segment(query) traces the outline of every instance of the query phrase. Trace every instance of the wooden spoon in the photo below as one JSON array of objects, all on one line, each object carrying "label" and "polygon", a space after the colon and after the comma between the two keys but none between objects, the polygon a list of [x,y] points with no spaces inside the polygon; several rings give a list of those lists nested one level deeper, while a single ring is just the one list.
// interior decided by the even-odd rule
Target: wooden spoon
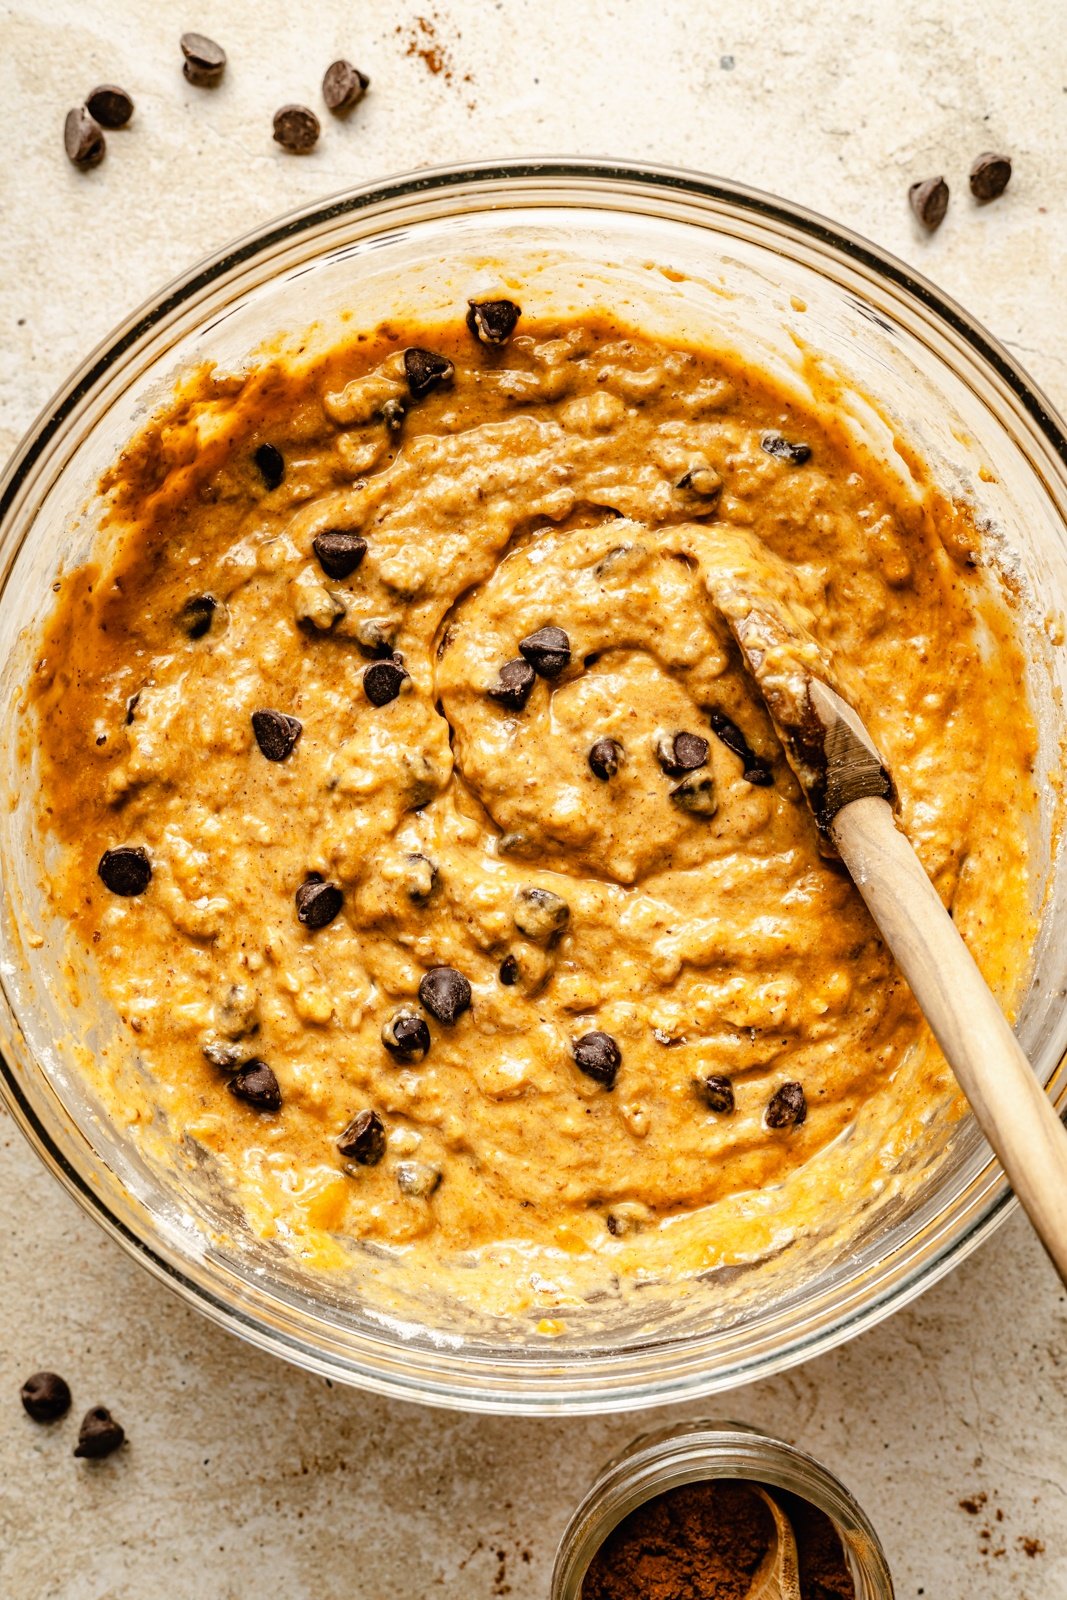
[{"label": "wooden spoon", "polygon": [[799,1563],[797,1546],[792,1524],[775,1498],[760,1485],[753,1483],[749,1486],[767,1505],[775,1522],[775,1540],[754,1576],[745,1600],[802,1600],[799,1579]]}]

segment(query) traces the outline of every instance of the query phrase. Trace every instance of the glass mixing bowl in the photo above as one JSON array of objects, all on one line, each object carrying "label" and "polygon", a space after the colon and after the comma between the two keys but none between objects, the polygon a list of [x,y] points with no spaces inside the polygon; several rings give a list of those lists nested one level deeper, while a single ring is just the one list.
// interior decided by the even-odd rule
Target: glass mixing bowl
[{"label": "glass mixing bowl", "polygon": [[946,1272],[1005,1216],[1010,1191],[972,1121],[931,1112],[929,1147],[912,1152],[908,1183],[886,1182],[840,1234],[681,1288],[652,1284],[626,1312],[594,1303],[567,1310],[565,1332],[549,1340],[530,1321],[480,1319],[445,1301],[378,1293],[389,1268],[369,1252],[353,1275],[313,1274],[280,1248],[251,1235],[206,1164],[166,1162],[158,1129],[134,1137],[104,1114],[78,1065],[78,1052],[98,1048],[109,1027],[87,970],[72,985],[62,938],[41,899],[30,777],[16,763],[21,688],[33,666],[33,632],[46,610],[56,566],[84,558],[94,530],[93,489],[99,475],[190,362],[240,366],[262,343],[316,345],[414,307],[431,321],[480,294],[513,291],[530,314],[608,306],[648,332],[737,345],[802,395],[814,353],[853,380],[840,391],[850,425],[906,477],[909,445],[950,492],[969,498],[1015,578],[1029,664],[1026,686],[1041,725],[1039,784],[1046,810],[1035,837],[1042,929],[1017,1026],[1023,1046],[1059,1104],[1066,1095],[1067,888],[1054,820],[1067,678],[1059,613],[1066,599],[1067,443],[1052,409],[1004,349],[934,288],[866,242],[792,205],[709,177],[588,162],[550,161],[428,171],[352,192],[274,223],[200,264],[138,311],[72,376],[33,426],[0,484],[0,690],[6,710],[0,752],[8,803],[0,808],[2,1092],[11,1113],[51,1170],[112,1235],[192,1304],[254,1343],[331,1377],[408,1398],[485,1411],[582,1412],[646,1406],[722,1390],[816,1354],[875,1323]]}]

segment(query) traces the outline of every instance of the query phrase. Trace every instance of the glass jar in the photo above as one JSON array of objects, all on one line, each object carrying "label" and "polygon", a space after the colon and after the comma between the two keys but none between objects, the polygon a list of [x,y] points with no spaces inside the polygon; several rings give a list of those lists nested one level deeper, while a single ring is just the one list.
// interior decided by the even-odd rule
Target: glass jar
[{"label": "glass jar", "polygon": [[888,1564],[875,1530],[858,1502],[828,1469],[798,1448],[749,1426],[732,1421],[690,1420],[639,1436],[608,1462],[573,1515],[560,1541],[552,1576],[551,1600],[580,1600],[583,1582],[593,1557],[611,1531],[636,1508],[669,1490],[690,1483],[715,1479],[741,1479],[784,1490],[806,1500],[830,1518],[839,1534],[854,1581],[857,1600],[893,1600],[894,1591]]}]

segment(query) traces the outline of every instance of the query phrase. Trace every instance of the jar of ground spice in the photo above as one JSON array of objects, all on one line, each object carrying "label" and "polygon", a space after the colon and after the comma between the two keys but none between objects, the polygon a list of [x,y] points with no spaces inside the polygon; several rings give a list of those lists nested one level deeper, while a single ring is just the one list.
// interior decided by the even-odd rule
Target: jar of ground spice
[{"label": "jar of ground spice", "polygon": [[817,1461],[787,1443],[734,1422],[692,1421],[640,1437],[607,1464],[563,1533],[553,1573],[551,1600],[776,1600],[784,1592],[774,1576],[779,1521],[782,1517],[795,1539],[797,1576],[800,1600],[893,1600],[893,1583],[879,1540],[863,1510],[839,1481]]}]

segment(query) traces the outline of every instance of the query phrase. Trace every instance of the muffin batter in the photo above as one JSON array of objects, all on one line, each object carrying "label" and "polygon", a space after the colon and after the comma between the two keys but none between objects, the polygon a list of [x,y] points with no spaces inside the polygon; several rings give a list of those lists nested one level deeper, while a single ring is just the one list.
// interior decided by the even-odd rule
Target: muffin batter
[{"label": "muffin batter", "polygon": [[[28,760],[37,761],[43,830],[61,847],[48,877],[52,902],[92,961],[125,1033],[99,1066],[114,1114],[138,1122],[161,1108],[175,1146],[213,1154],[254,1226],[316,1262],[348,1261],[354,1242],[396,1248],[430,1278],[462,1259],[470,1298],[507,1311],[567,1305],[582,1273],[634,1275],[655,1259],[679,1273],[751,1257],[860,1202],[847,1131],[874,1117],[886,1168],[948,1094],[946,1069],[847,876],[821,852],[819,836],[705,581],[726,548],[740,548],[825,647],[895,775],[902,822],[993,987],[1009,1005],[1023,976],[1034,928],[1026,840],[1035,738],[1010,609],[981,565],[968,517],[920,482],[904,486],[847,436],[829,393],[803,412],[765,376],[713,351],[656,345],[610,320],[539,327],[494,301],[448,327],[386,327],[313,360],[266,361],[244,375],[196,372],[114,466],[95,558],[58,581],[24,721]],[[122,1061],[133,1056],[152,1074],[152,1111],[127,1096]]]}]

